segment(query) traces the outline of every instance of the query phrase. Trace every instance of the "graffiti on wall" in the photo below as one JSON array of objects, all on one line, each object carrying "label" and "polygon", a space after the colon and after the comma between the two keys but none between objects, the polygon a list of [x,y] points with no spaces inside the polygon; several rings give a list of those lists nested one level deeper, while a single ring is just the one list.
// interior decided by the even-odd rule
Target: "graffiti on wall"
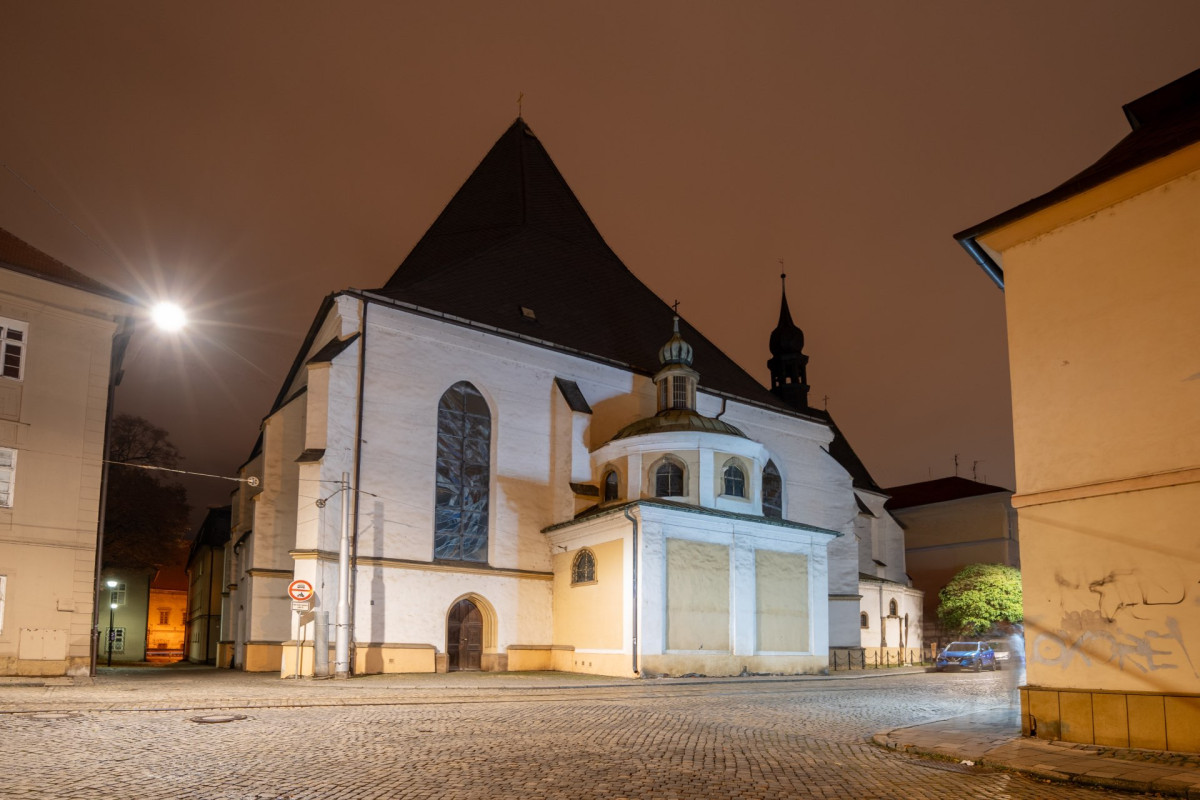
[{"label": "graffiti on wall", "polygon": [[[1057,630],[1037,633],[1030,649],[1030,656],[1036,663],[1062,667],[1103,665],[1145,673],[1161,670],[1188,670],[1193,676],[1200,677],[1176,612],[1188,599],[1188,585],[1183,580],[1160,574],[1151,574],[1135,569],[1113,571],[1091,581],[1075,581],[1056,573],[1062,616]],[[1200,602],[1199,594],[1193,600]]]}]

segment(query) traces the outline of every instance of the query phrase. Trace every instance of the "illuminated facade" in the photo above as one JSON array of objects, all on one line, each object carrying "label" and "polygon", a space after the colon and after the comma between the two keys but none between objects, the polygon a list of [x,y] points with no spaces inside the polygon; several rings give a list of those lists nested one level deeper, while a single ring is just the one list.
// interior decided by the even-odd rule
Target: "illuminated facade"
[{"label": "illuminated facade", "polygon": [[[226,558],[228,598],[218,663],[253,670],[313,673],[314,641],[333,645],[339,537],[351,496],[353,666],[356,673],[457,670],[561,669],[610,675],[822,671],[832,647],[859,647],[857,483],[837,453],[850,450],[825,413],[808,408],[800,339],[786,329],[772,339],[774,392],[760,385],[637,280],[608,248],[532,132],[518,119],[493,148],[385,286],[370,292],[346,290],[326,298],[242,472],[262,478],[259,487],[239,486]],[[293,613],[283,590],[294,577],[312,581],[317,595],[313,612]],[[357,493],[341,491],[344,473]]]},{"label": "illuminated facade", "polygon": [[959,240],[1005,291],[1012,384],[1017,485],[1012,501],[1019,518],[1029,684],[1020,691],[1025,733],[1045,738],[1115,746],[1200,752],[1200,540],[1194,511],[1200,496],[1200,366],[1195,349],[1200,337],[1200,274],[1195,263],[1200,237],[1200,74],[1199,70],[1124,107],[1133,131],[1095,164],[1051,192],[958,235]]},{"label": "illuminated facade", "polygon": [[102,457],[110,375],[113,364],[114,338],[124,331],[133,308],[121,296],[0,229],[0,675],[85,675],[89,674]]}]

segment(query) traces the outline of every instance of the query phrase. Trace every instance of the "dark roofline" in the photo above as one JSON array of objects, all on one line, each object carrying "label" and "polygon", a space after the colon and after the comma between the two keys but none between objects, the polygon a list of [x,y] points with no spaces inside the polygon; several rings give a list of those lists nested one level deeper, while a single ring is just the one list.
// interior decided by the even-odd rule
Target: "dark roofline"
[{"label": "dark roofline", "polygon": [[[0,227],[0,242],[7,237],[20,252],[12,255],[25,258],[23,262],[13,261],[0,255],[0,266],[8,270],[108,298],[135,307],[142,305],[132,298],[82,273],[44,252],[7,230]],[[38,266],[38,261],[44,261],[46,266],[61,271],[61,275]]]},{"label": "dark roofline", "polygon": [[1200,68],[1123,106],[1124,113],[1133,130],[1094,163],[1052,190],[954,235],[955,239],[1000,288],[1004,289],[1004,271],[978,242],[978,238],[1099,186],[1119,176],[1162,158],[1200,141]]},{"label": "dark roofline", "polygon": [[841,538],[844,534],[834,530],[788,520],[726,511],[656,498],[642,498],[603,507],[595,506],[564,522],[553,524],[542,529],[541,533],[548,533],[603,517],[611,516],[628,508],[644,506],[728,519],[740,520],[813,533],[823,534],[835,538]]},{"label": "dark roofline", "polygon": [[1006,493],[1012,495],[1012,491],[1003,487],[988,484],[957,476],[950,476],[941,478],[897,486],[884,490],[890,497],[884,507],[890,512],[999,493]]}]

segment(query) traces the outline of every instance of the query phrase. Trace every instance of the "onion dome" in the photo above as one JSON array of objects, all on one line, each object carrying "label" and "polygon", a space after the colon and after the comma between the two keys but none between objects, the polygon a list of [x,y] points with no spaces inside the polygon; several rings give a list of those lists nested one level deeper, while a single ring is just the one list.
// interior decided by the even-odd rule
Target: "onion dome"
[{"label": "onion dome", "polygon": [[682,337],[679,330],[679,317],[675,315],[673,335],[662,347],[659,352],[659,361],[663,366],[676,365],[691,366],[693,361],[693,348]]},{"label": "onion dome", "polygon": [[771,354],[777,358],[789,355],[801,354],[804,347],[804,333],[793,323],[787,301],[785,283],[787,274],[782,274],[781,278],[784,283],[784,290],[778,324],[770,336],[769,347]]}]

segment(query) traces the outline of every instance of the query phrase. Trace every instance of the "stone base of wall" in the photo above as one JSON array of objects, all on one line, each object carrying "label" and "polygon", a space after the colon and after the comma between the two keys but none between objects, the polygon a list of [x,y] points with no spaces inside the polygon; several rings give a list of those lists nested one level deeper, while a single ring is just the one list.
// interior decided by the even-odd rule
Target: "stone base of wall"
[{"label": "stone base of wall", "polygon": [[743,673],[792,675],[805,674],[822,674],[829,668],[829,658],[824,655],[752,655],[746,656],[719,654],[697,654],[670,653],[654,656],[644,655],[641,660],[643,676],[659,675],[674,676],[693,674],[709,676],[736,676]]},{"label": "stone base of wall", "polygon": [[[90,670],[90,656],[48,660],[36,659],[22,659],[15,657],[0,657],[0,676],[47,677],[76,676],[80,677],[87,676]],[[99,665],[103,666],[105,662],[101,661]]]},{"label": "stone base of wall", "polygon": [[1026,685],[1020,689],[1022,731],[1024,735],[1045,739],[1104,746],[1200,753],[1200,695],[1053,689]]},{"label": "stone base of wall", "polygon": [[254,642],[245,644],[244,655],[244,670],[248,672],[278,672],[281,668],[284,645],[281,643]]}]

